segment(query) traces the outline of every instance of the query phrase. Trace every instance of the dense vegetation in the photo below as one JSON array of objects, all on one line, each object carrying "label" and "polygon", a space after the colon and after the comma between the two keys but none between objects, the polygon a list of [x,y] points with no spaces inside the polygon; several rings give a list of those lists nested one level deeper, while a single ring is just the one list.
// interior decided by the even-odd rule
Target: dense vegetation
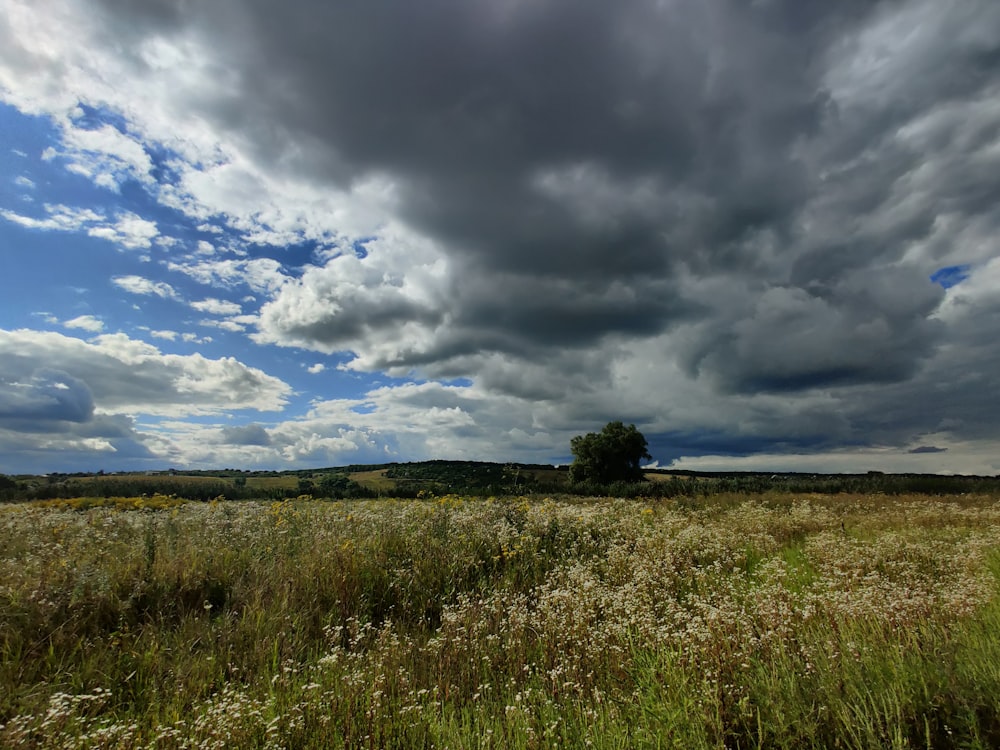
[{"label": "dense vegetation", "polygon": [[723,492],[764,493],[773,491],[807,493],[962,494],[1000,492],[1000,478],[911,474],[896,475],[871,472],[864,474],[769,474],[742,472],[725,473],[645,470],[641,479],[604,482],[588,479],[574,481],[567,467],[527,464],[440,460],[411,463],[397,463],[289,471],[171,471],[107,474],[52,474],[41,476],[0,477],[0,502],[93,496],[106,498],[162,494],[203,501],[219,498],[230,500],[284,500],[306,495],[316,498],[345,499],[388,497],[405,498],[452,493],[479,496],[538,493],[637,498],[709,497]]},{"label": "dense vegetation", "polygon": [[644,474],[641,464],[642,459],[651,460],[646,439],[633,423],[626,427],[620,420],[608,423],[599,433],[590,433],[574,437],[571,441],[571,449],[574,459],[570,469],[570,479],[574,482],[589,482],[605,485],[615,482],[638,482],[643,480]]},{"label": "dense vegetation", "polygon": [[0,747],[603,748],[997,747],[1000,743],[1000,507],[997,495],[938,497],[769,493],[636,501],[525,498],[191,503],[165,496],[59,499],[0,507]]}]

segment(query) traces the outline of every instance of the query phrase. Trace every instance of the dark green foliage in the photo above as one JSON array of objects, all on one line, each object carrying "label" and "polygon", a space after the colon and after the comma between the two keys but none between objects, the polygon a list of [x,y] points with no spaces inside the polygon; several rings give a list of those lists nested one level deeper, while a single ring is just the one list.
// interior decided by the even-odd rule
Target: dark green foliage
[{"label": "dark green foliage", "polygon": [[346,475],[340,474],[333,474],[325,476],[320,482],[319,487],[320,495],[324,497],[340,497],[356,483],[352,482]]},{"label": "dark green foliage", "polygon": [[[383,497],[410,498],[453,493],[482,496],[570,493],[576,495],[659,498],[702,497],[729,492],[758,494],[767,492],[844,494],[927,495],[994,493],[1000,491],[1000,477],[868,473],[852,474],[823,474],[740,472],[697,472],[661,469],[641,471],[636,460],[630,477],[601,478],[584,475],[579,459],[569,471],[546,465],[437,460],[403,464],[359,465],[315,470],[242,472],[237,470],[137,472],[99,475],[92,473],[0,476],[0,502],[83,497],[132,497],[157,494],[202,501],[220,498],[231,500],[281,500],[305,494],[336,499]],[[385,480],[372,487],[349,476],[353,473],[383,471]],[[576,437],[587,446],[605,433]]]},{"label": "dark green foliage", "polygon": [[18,490],[18,483],[5,475],[0,474],[0,500],[5,500],[14,499]]},{"label": "dark green foliage", "polygon": [[319,497],[335,499],[362,498],[376,497],[376,493],[352,480],[344,473],[326,474],[320,481],[316,491]]},{"label": "dark green foliage", "polygon": [[424,462],[391,465],[387,470],[385,476],[396,481],[397,490],[420,489],[438,494],[451,493],[476,494],[496,494],[529,492],[538,487],[531,469],[552,469],[547,466],[534,466],[467,461],[451,461],[435,460]]},{"label": "dark green foliage", "polygon": [[185,481],[180,477],[163,476],[152,481],[143,476],[120,475],[115,477],[103,476],[92,481],[82,481],[77,479],[27,488],[19,499],[51,499],[89,496],[96,497],[125,497],[158,494],[179,496],[189,500],[207,501],[220,497],[227,499],[248,499],[255,494],[246,487],[240,488],[229,482],[210,478],[199,482]]},{"label": "dark green foliage", "polygon": [[618,482],[635,482],[643,479],[643,472],[640,465],[642,459],[651,459],[645,438],[633,424],[626,427],[621,421],[607,423],[600,433],[590,433],[572,438],[571,445],[574,461],[570,469],[570,477],[573,482],[587,481],[603,484]]}]

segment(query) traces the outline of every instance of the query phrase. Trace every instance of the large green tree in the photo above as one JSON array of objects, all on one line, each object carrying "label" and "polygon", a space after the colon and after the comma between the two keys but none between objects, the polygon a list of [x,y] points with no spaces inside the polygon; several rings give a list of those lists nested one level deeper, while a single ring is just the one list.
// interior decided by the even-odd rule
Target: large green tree
[{"label": "large green tree", "polygon": [[638,481],[644,477],[640,464],[642,459],[651,459],[646,440],[633,424],[626,426],[620,421],[607,423],[600,433],[591,433],[574,437],[571,441],[571,448],[574,458],[570,471],[570,477],[573,482],[590,481],[605,484],[616,481]]}]

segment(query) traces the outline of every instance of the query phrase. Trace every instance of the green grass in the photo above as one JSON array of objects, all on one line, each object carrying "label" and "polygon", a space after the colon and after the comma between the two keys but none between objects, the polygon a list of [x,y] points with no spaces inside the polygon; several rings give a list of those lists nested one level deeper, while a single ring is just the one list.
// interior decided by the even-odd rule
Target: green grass
[{"label": "green grass", "polygon": [[155,487],[167,481],[174,484],[195,486],[204,485],[232,484],[233,478],[207,475],[196,475],[174,474],[170,475],[132,473],[119,475],[96,475],[73,477],[71,481],[76,486],[97,485],[114,482],[126,482],[145,487]]},{"label": "green grass", "polygon": [[169,498],[87,499],[2,507],[0,523],[0,747],[595,748],[990,748],[1000,744],[1000,504],[992,497],[913,498],[727,495],[701,502],[523,499],[471,500],[452,496],[425,501],[179,503]]},{"label": "green grass", "polygon": [[396,481],[385,476],[386,469],[375,470],[349,473],[349,478],[366,488],[378,491],[392,491],[397,485]]},{"label": "green grass", "polygon": [[246,478],[246,487],[253,489],[260,489],[264,490],[279,489],[295,489],[298,485],[298,477],[294,475],[285,474],[276,476],[250,476]]}]

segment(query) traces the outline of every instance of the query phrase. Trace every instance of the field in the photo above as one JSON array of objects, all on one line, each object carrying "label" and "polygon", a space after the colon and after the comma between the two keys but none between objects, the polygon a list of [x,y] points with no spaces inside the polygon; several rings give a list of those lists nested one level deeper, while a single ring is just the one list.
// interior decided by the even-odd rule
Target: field
[{"label": "field", "polygon": [[[98,476],[94,475],[74,479],[75,483],[82,488],[113,482],[128,482],[145,491],[153,491],[166,482],[182,487],[233,485],[235,477],[230,475],[214,475],[210,474],[194,475],[179,473],[167,475],[160,473],[151,474],[132,473],[125,475]],[[298,477],[290,472],[272,476],[251,476],[246,479],[247,486],[262,489],[292,489],[296,487]]]},{"label": "field", "polygon": [[355,472],[348,474],[350,479],[367,488],[379,491],[390,491],[395,488],[396,484],[394,480],[385,477],[386,470],[383,469],[369,471]]},{"label": "field", "polygon": [[828,748],[1000,747],[1000,499],[994,496],[767,495],[658,500],[523,498],[193,503],[165,496],[60,500],[0,506],[0,747],[85,748]]}]

